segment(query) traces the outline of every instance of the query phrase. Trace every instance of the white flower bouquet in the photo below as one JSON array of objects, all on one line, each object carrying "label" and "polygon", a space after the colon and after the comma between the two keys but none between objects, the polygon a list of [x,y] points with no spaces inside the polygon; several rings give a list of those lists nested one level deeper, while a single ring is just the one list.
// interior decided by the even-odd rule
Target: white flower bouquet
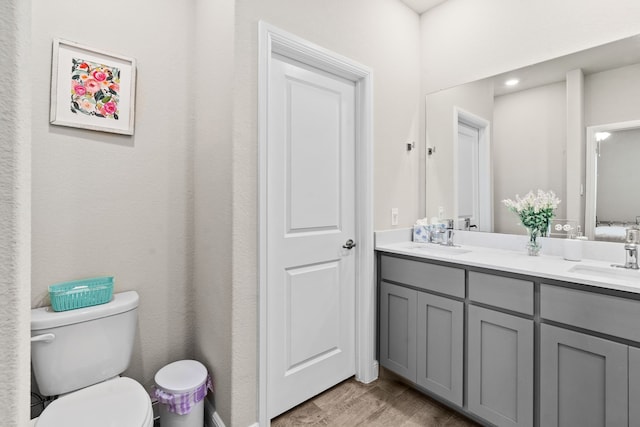
[{"label": "white flower bouquet", "polygon": [[526,227],[529,235],[529,243],[528,245],[530,254],[535,255],[539,252],[540,247],[536,240],[538,236],[546,236],[548,231],[551,220],[554,216],[554,212],[561,201],[553,191],[545,192],[539,189],[535,195],[532,190],[522,198],[516,195],[516,200],[507,199],[503,200],[503,204],[512,212],[518,215],[523,226]]}]

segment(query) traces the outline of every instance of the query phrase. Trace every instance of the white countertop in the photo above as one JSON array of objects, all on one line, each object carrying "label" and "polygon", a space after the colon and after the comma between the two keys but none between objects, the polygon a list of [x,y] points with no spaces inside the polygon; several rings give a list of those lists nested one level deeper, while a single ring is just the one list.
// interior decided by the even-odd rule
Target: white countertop
[{"label": "white countertop", "polygon": [[[376,232],[376,250],[383,252],[399,254],[420,258],[443,261],[460,265],[478,267],[563,281],[594,286],[601,288],[640,293],[640,270],[615,269],[611,267],[612,262],[599,260],[585,259],[579,262],[565,261],[562,256],[542,254],[538,256],[529,256],[522,244],[522,250],[504,249],[477,245],[478,238],[474,238],[476,245],[460,244],[458,252],[441,249],[439,245],[428,243],[414,243],[406,238],[411,236],[406,233],[396,233],[391,238],[387,235],[381,238]],[[570,271],[581,268],[582,272]]]}]

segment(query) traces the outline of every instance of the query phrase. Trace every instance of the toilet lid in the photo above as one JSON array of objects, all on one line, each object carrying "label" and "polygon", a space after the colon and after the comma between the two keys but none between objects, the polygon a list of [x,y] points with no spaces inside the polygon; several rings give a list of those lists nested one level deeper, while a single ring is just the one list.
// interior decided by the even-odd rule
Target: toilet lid
[{"label": "toilet lid", "polygon": [[121,377],[94,385],[61,397],[48,405],[38,420],[37,427],[130,427],[146,427],[152,425],[152,413],[150,397],[142,386],[131,378]]}]

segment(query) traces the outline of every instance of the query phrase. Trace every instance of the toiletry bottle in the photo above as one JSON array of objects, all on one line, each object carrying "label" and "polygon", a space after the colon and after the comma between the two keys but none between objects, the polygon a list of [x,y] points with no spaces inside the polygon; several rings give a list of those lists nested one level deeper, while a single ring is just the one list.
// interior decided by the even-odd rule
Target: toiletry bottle
[{"label": "toiletry bottle", "polygon": [[580,230],[580,225],[577,228],[577,236],[573,234],[573,229],[569,234],[568,238],[565,239],[564,244],[564,259],[570,261],[582,261],[582,243],[583,239],[582,234]]}]

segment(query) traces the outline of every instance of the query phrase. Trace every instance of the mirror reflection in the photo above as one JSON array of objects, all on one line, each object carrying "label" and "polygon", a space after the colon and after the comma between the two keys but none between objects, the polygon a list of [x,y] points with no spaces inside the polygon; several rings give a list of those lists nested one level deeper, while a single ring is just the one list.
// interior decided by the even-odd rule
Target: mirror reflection
[{"label": "mirror reflection", "polygon": [[[628,207],[623,182],[627,181],[631,187],[638,188],[640,177],[630,171],[623,175],[618,168],[604,167],[605,161],[598,159],[597,179],[588,178],[593,168],[587,164],[587,140],[594,133],[586,131],[640,119],[640,35],[618,41],[489,78],[433,93],[426,96],[426,217],[459,218],[458,224],[463,224],[465,219],[479,230],[518,234],[524,234],[525,230],[502,204],[501,200],[525,194],[530,190],[553,190],[562,201],[556,212],[556,218],[573,220],[580,224],[590,238],[595,238],[596,222],[620,223],[620,227],[634,226],[637,215],[640,221],[640,207]],[[637,155],[627,151],[631,143],[610,145],[614,151],[627,153],[629,158],[640,159]],[[586,202],[587,193],[597,195],[598,208]],[[634,132],[617,127],[612,134]],[[608,187],[596,190],[596,182]]]},{"label": "mirror reflection", "polygon": [[640,170],[638,166],[640,159],[640,121],[621,123],[592,127],[587,131],[587,183],[590,183],[586,204],[586,219],[594,219],[586,222],[590,238],[603,241],[624,242],[627,228],[640,226],[640,199],[637,195],[640,184]]}]

